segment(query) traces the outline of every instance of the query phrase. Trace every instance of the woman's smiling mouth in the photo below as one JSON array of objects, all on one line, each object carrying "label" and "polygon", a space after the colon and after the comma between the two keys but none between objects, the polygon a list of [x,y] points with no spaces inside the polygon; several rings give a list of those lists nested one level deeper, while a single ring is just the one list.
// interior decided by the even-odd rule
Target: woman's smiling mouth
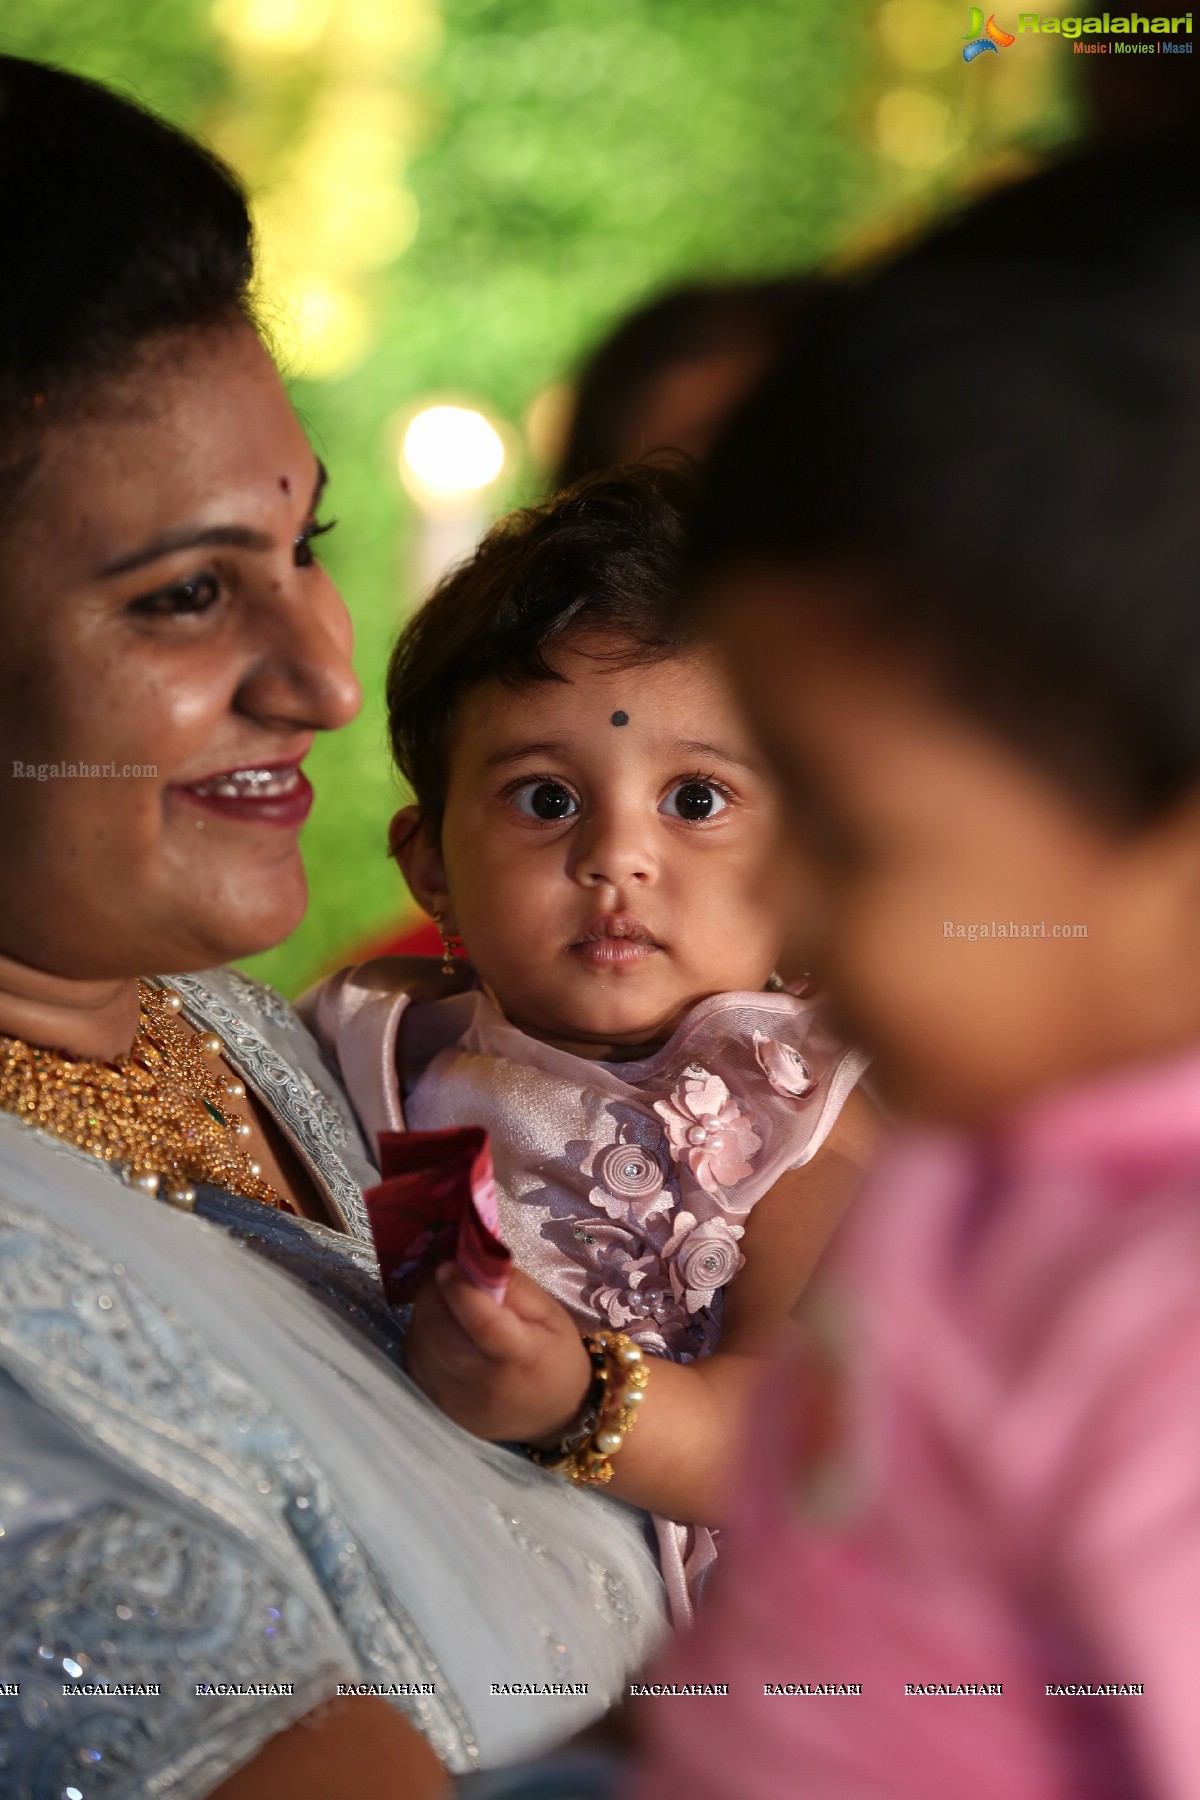
[{"label": "woman's smiling mouth", "polygon": [[175,786],[173,790],[193,804],[228,818],[294,828],[304,823],[312,806],[314,790],[297,761],[278,765],[250,765],[221,772],[196,783]]}]

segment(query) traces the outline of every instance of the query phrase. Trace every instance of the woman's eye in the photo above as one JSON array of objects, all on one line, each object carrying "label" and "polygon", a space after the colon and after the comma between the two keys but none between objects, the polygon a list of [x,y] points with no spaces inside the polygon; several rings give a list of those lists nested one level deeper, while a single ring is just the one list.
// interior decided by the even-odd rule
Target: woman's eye
[{"label": "woman's eye", "polygon": [[215,604],[219,596],[219,585],[215,576],[204,574],[187,581],[175,584],[139,598],[131,603],[130,611],[141,616],[176,616],[202,613]]},{"label": "woman's eye", "polygon": [[517,810],[525,816],[543,822],[557,822],[572,816],[579,811],[578,801],[568,788],[555,781],[542,780],[525,784],[512,793],[512,802]]},{"label": "woman's eye", "polygon": [[689,822],[699,822],[707,820],[726,810],[729,802],[723,792],[712,782],[693,779],[678,784],[670,791],[661,804],[660,811]]},{"label": "woman's eye", "polygon": [[308,568],[313,566],[317,559],[312,548],[313,541],[333,530],[338,521],[332,520],[324,524],[319,524],[314,521],[305,525],[294,541],[294,565],[299,568]]}]

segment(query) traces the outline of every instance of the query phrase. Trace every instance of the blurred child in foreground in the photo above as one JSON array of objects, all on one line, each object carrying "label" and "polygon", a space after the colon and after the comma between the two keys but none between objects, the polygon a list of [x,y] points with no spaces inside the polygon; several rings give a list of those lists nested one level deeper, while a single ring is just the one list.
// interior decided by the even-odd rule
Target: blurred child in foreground
[{"label": "blurred child in foreground", "polygon": [[876,1051],[879,1087],[910,1126],[884,1159],[823,1283],[809,1354],[764,1396],[739,1527],[709,1611],[659,1680],[729,1682],[729,1699],[657,1704],[649,1759],[629,1800],[791,1800],[1109,1800],[1192,1800],[1200,1790],[1200,1434],[1200,383],[1200,184],[1194,166],[1150,153],[1080,159],[990,199],[833,304],[819,334],[749,405],[714,455],[699,545],[709,612],[788,784],[823,923],[811,951],[849,1030]]},{"label": "blurred child in foreground", "polygon": [[558,491],[587,475],[673,449],[702,462],[726,420],[804,324],[819,299],[823,284],[812,274],[794,274],[753,281],[691,282],[667,289],[625,315],[590,352],[577,375],[566,441],[551,486]]}]

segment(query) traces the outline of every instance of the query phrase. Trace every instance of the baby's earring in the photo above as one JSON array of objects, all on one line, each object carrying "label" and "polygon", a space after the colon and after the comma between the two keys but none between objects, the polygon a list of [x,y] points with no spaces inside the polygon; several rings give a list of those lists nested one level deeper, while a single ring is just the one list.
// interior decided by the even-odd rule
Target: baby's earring
[{"label": "baby's earring", "polygon": [[810,971],[805,970],[795,983],[789,985],[778,972],[772,972],[768,977],[765,984],[765,992],[791,992],[797,997],[807,997],[813,988],[813,978]]},{"label": "baby's earring", "polygon": [[455,932],[446,929],[445,914],[439,911],[434,911],[432,917],[441,937],[443,948],[443,959],[440,971],[446,975],[456,974],[459,965],[457,955],[463,948],[462,940]]}]

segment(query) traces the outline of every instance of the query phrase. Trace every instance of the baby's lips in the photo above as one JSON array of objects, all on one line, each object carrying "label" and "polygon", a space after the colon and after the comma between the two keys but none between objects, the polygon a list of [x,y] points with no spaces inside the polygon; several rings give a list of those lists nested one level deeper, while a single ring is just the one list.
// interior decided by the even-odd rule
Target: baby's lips
[{"label": "baby's lips", "polygon": [[627,912],[603,914],[592,922],[577,943],[598,942],[608,940],[652,944],[656,942],[652,933],[637,916]]}]

